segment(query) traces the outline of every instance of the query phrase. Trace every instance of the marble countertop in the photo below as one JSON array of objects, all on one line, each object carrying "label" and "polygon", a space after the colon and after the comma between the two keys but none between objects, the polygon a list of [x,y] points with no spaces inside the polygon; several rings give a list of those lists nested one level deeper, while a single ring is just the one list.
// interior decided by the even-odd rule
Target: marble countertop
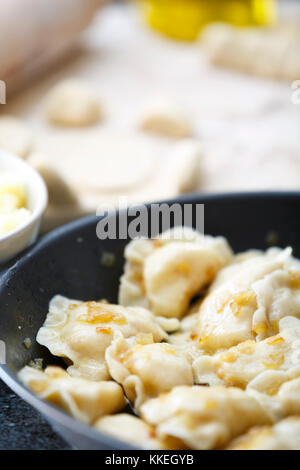
[{"label": "marble countertop", "polygon": [[50,426],[44,418],[28,404],[18,397],[0,380],[0,450],[67,450],[71,448],[52,430]]}]

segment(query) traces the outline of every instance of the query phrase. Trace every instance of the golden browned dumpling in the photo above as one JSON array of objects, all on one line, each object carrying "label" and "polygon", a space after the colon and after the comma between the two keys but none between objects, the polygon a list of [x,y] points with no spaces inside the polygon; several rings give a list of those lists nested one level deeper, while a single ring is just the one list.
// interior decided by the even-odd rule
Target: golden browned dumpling
[{"label": "golden browned dumpling", "polygon": [[58,367],[51,366],[46,368],[44,372],[27,366],[19,372],[18,376],[23,383],[42,398],[62,408],[72,416],[86,423],[93,423],[102,416],[118,412],[124,408],[126,403],[122,389],[119,385],[111,381],[105,381],[95,382],[80,378],[71,377],[67,372]]},{"label": "golden browned dumpling", "polygon": [[188,447],[192,449],[211,449],[224,447],[232,439],[256,425],[273,424],[281,415],[281,408],[271,398],[256,392],[247,392],[236,388],[192,386],[179,386],[155,399],[150,400],[143,404],[141,408],[142,417],[149,423],[156,427],[157,434],[161,439],[170,436],[179,439]]},{"label": "golden browned dumpling", "polygon": [[178,443],[174,440],[161,440],[157,438],[155,428],[137,417],[126,413],[109,416],[105,416],[99,419],[94,425],[97,430],[105,433],[139,448],[148,449],[178,449]]},{"label": "golden browned dumpling", "polygon": [[[67,372],[57,367],[49,367],[43,372],[26,366],[20,373],[21,380],[40,396],[60,406],[80,420],[92,424],[94,428],[139,448],[150,449],[300,449],[300,261],[292,257],[292,249],[271,248],[265,252],[252,250],[234,256],[226,240],[221,237],[204,236],[189,228],[177,228],[164,233],[157,240],[141,239],[130,242],[125,251],[125,270],[120,282],[119,305],[112,305],[104,301],[84,302],[57,296],[51,300],[47,317],[37,336],[38,342],[48,348],[52,354],[64,358],[68,366]],[[127,400],[136,415],[116,414],[123,409]]]},{"label": "golden browned dumpling", "polygon": [[281,421],[273,426],[266,426],[254,428],[247,433],[234,440],[227,448],[227,450],[300,450],[300,417],[296,416],[294,417],[290,417]]},{"label": "golden browned dumpling", "polygon": [[290,381],[283,384],[278,392],[277,399],[281,405],[286,415],[300,414],[300,377]]},{"label": "golden browned dumpling", "polygon": [[153,343],[151,338],[148,338],[143,335],[139,335],[135,338],[124,339],[121,335],[114,339],[111,346],[107,349],[106,358],[109,372],[113,379],[122,385],[127,396],[138,411],[142,403],[147,399],[158,396],[161,393],[169,391],[174,387],[178,385],[193,385],[193,379],[192,367],[188,354],[175,346],[165,343]]},{"label": "golden browned dumpling", "polygon": [[279,334],[270,337],[262,341],[248,340],[213,356],[201,356],[194,361],[193,366],[196,383],[207,383],[213,385],[219,382],[229,386],[235,386],[243,388],[249,387],[270,395],[276,394],[281,384],[296,376],[300,376],[300,320],[294,317],[285,317],[279,321]]},{"label": "golden browned dumpling", "polygon": [[53,355],[68,358],[73,364],[67,369],[72,376],[80,376],[95,380],[105,380],[110,378],[105,361],[105,349],[111,344],[115,331],[121,331],[124,337],[133,336],[140,332],[152,334],[154,341],[167,340],[167,335],[151,312],[139,307],[128,308],[101,302],[82,302],[65,298],[61,296],[55,296],[50,303],[48,315],[44,324],[40,329],[37,336],[37,341],[48,348]]},{"label": "golden browned dumpling", "polygon": [[199,320],[196,330],[199,341],[199,346],[211,353],[222,349],[226,349],[250,339],[261,340],[278,333],[278,323],[281,318],[288,315],[300,316],[300,262],[291,256],[291,250],[272,249],[264,253],[252,254],[240,262],[233,264],[222,270],[199,309]]},{"label": "golden browned dumpling", "polygon": [[129,243],[125,251],[126,264],[124,274],[121,279],[119,295],[119,302],[123,305],[140,305],[151,309],[155,315],[180,318],[186,313],[191,299],[213,280],[220,269],[230,262],[232,255],[231,249],[224,238],[220,237],[215,238],[202,235],[190,229],[186,229],[183,233],[176,235],[176,231],[165,232],[159,240],[135,240]]}]

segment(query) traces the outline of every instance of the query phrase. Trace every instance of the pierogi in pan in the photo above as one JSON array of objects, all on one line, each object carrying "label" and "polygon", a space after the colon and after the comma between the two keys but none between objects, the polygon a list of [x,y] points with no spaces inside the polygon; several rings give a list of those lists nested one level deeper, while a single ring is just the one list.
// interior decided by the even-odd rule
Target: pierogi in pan
[{"label": "pierogi in pan", "polygon": [[177,385],[193,385],[193,377],[191,360],[188,356],[187,352],[173,345],[165,343],[154,343],[146,338],[124,339],[120,334],[120,337],[116,337],[106,352],[106,359],[111,377],[122,385],[128,397],[138,411],[142,403],[148,399],[160,395],[161,393],[169,391]]},{"label": "pierogi in pan", "polygon": [[247,433],[234,440],[227,448],[229,450],[300,450],[300,417],[296,416],[287,418],[272,426],[263,426],[252,429]]},{"label": "pierogi in pan", "polygon": [[50,366],[46,368],[44,372],[31,367],[25,366],[19,373],[20,380],[41,397],[54,404],[59,406],[76,418],[87,423],[93,423],[102,416],[111,414],[122,410],[126,405],[126,401],[121,387],[113,381],[103,381],[95,382],[85,379],[72,377],[60,367]]},{"label": "pierogi in pan", "polygon": [[300,262],[291,256],[291,250],[270,249],[265,253],[252,253],[249,257],[226,268],[220,274],[220,279],[216,279],[199,310],[198,324],[196,329],[202,348],[211,353],[233,346],[250,339],[261,340],[278,333],[279,320],[286,315],[300,316]]},{"label": "pierogi in pan", "polygon": [[[53,355],[61,358],[67,369],[48,367],[44,372],[26,366],[19,374],[20,379],[41,397],[60,407],[76,418],[92,425],[97,429],[132,445],[147,449],[299,449],[300,411],[300,261],[293,256],[291,248],[272,248],[265,251],[251,250],[235,255],[224,237],[203,236],[189,228],[169,230],[156,239],[133,240],[126,246],[124,272],[120,280],[118,306],[102,301],[81,302],[57,295],[51,300],[44,324],[38,332],[37,341],[48,348]],[[127,403],[135,415],[121,412]]]},{"label": "pierogi in pan", "polygon": [[282,383],[300,375],[300,364],[297,360],[300,355],[300,343],[299,339],[300,331],[300,320],[293,317],[286,317],[279,321],[279,334],[270,337],[261,341],[249,340],[242,342],[235,346],[212,356],[203,355],[194,361],[193,366],[196,382],[200,384],[206,383],[213,385],[219,382],[228,386],[237,386],[243,389],[247,387],[256,389],[269,395],[274,395]]},{"label": "pierogi in pan", "polygon": [[[112,436],[130,444],[147,449],[180,449],[179,442],[178,443],[173,439],[159,439],[156,435],[155,428],[136,416],[125,413],[109,416],[105,416],[99,419],[94,425],[96,429],[103,433],[107,433]],[[177,443],[179,447],[176,447]]]},{"label": "pierogi in pan", "polygon": [[82,302],[65,298],[61,296],[55,296],[50,303],[49,310],[44,326],[38,331],[37,341],[48,348],[53,355],[66,358],[73,363],[68,368],[68,372],[74,376],[80,376],[95,380],[101,380],[110,379],[105,360],[105,351],[110,344],[116,331],[121,331],[125,337],[134,336],[140,332],[152,334],[154,341],[166,340],[169,335],[160,327],[159,322],[150,312],[143,308],[131,307],[126,308],[117,305],[113,305],[103,302]]},{"label": "pierogi in pan", "polygon": [[204,236],[187,229],[182,233],[174,231],[166,232],[161,238],[154,240],[135,240],[129,243],[125,251],[125,257],[126,261],[124,274],[121,279],[119,295],[119,302],[123,305],[138,305],[150,308],[155,315],[180,318],[186,313],[191,299],[205,287],[211,283],[220,269],[230,262],[233,254],[225,238]]},{"label": "pierogi in pan", "polygon": [[181,440],[190,449],[210,449],[219,448],[225,445],[232,439],[252,426],[259,424],[272,424],[281,416],[280,408],[277,404],[265,399],[258,393],[247,392],[236,388],[194,386],[190,387],[182,386],[175,388],[170,392],[159,397],[148,401],[141,408],[142,417],[156,428],[158,436],[162,438],[173,437]]}]

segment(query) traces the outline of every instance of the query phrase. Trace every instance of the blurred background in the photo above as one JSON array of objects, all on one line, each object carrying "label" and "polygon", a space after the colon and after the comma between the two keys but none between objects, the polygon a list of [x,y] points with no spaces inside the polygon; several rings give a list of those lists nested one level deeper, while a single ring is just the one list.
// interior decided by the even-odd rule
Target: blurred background
[{"label": "blurred background", "polygon": [[[126,203],[158,200],[193,191],[210,192],[273,190],[300,190],[300,1],[250,0],[145,0],[112,2],[97,0],[12,0],[0,4],[0,78],[6,85],[6,104],[0,104],[0,147],[17,153],[38,169],[47,182],[50,198],[44,224],[46,230],[85,214],[94,213],[100,204],[117,204],[122,196]],[[85,119],[93,109],[97,111],[93,119]],[[69,84],[59,90],[58,85],[68,79]],[[75,124],[67,118],[77,116],[81,117]]]}]

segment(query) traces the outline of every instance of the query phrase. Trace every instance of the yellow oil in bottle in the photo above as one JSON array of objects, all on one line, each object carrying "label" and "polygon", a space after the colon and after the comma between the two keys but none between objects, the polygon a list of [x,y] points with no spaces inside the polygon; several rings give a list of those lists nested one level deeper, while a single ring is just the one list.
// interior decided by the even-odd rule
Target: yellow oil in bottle
[{"label": "yellow oil in bottle", "polygon": [[276,0],[139,0],[143,10],[147,22],[155,29],[173,38],[185,40],[192,40],[196,39],[199,33],[204,26],[211,22],[227,22],[241,27],[248,26],[272,26],[276,21],[277,15]]}]

